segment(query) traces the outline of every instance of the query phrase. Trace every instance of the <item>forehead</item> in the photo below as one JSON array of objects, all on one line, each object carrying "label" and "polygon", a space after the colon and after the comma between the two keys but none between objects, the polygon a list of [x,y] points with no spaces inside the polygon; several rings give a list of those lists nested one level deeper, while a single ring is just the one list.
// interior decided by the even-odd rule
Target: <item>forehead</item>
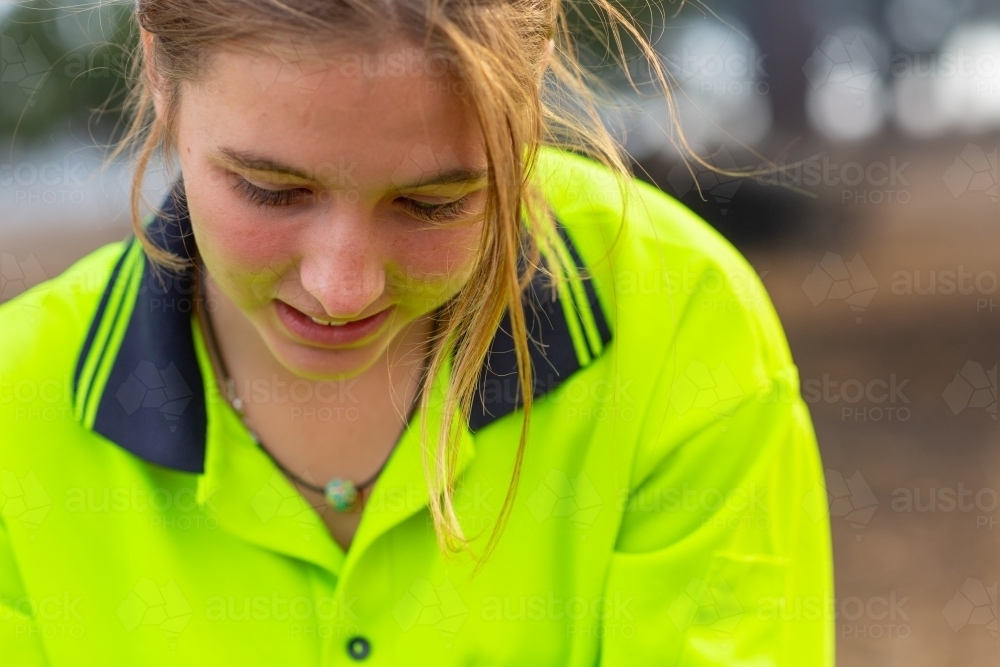
[{"label": "forehead", "polygon": [[[198,81],[183,85],[177,128],[187,137],[188,149],[236,148],[308,170],[339,163],[352,164],[351,178],[385,179],[385,173],[408,169],[430,154],[437,155],[440,169],[483,166],[482,136],[464,98],[464,88],[447,60],[403,41],[381,48],[337,44],[315,45],[307,40],[284,39],[241,50],[215,51]],[[396,174],[403,179],[411,174]]]}]

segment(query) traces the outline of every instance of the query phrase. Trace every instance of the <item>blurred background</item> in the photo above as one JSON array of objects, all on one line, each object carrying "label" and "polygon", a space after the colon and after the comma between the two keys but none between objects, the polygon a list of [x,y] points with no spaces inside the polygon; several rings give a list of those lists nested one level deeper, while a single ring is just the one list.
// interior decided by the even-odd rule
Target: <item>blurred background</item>
[{"label": "blurred background", "polygon": [[[589,66],[612,86],[605,120],[634,156],[636,173],[681,200],[726,235],[751,261],[767,287],[786,328],[822,449],[832,515],[836,570],[838,658],[841,665],[982,666],[997,664],[997,582],[1000,575],[1000,433],[997,420],[997,364],[1000,357],[1000,208],[997,185],[1000,138],[1000,3],[982,0],[730,0],[695,4],[631,5],[650,27],[660,60],[677,82],[678,113],[689,140],[706,162],[727,170],[764,169],[758,176],[733,178],[693,165],[690,172],[667,137],[665,103],[633,91],[595,42],[583,50]],[[131,170],[125,161],[101,170],[106,144],[119,132],[130,2],[74,4],[0,2],[0,301],[64,270],[73,260],[128,233],[127,196]],[[634,58],[638,89],[650,70]],[[163,191],[154,171],[149,191]]]}]

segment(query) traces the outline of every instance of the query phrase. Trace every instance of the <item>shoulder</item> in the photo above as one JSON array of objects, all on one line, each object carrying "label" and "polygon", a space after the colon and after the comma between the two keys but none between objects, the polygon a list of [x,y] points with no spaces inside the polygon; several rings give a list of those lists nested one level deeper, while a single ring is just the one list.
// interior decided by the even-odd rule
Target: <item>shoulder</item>
[{"label": "shoulder", "polygon": [[762,282],[749,262],[711,226],[670,196],[636,179],[624,181],[592,160],[547,148],[539,162],[538,176],[544,195],[582,257],[613,332],[612,344],[601,360],[621,391],[619,398],[633,408],[636,419],[630,424],[637,465],[654,465],[686,442],[705,441],[698,456],[712,458],[724,448],[742,452],[762,448],[763,434],[739,442],[736,430],[727,428],[738,414],[742,420],[765,420],[774,429],[800,420],[799,376],[779,320]]},{"label": "shoulder", "polygon": [[624,181],[598,163],[584,157],[547,147],[540,156],[536,177],[548,201],[583,258],[619,342],[618,355],[639,354],[648,368],[653,358],[662,363],[685,358],[726,365],[732,373],[751,383],[785,372],[792,362],[784,333],[766,291],[752,266],[729,242],[701,218],[664,192],[634,178]]},{"label": "shoulder", "polygon": [[57,276],[41,283],[0,306],[0,329],[4,334],[0,348],[0,376],[9,389],[12,383],[30,381],[34,378],[72,376],[73,369],[109,280],[128,244],[124,241],[106,245],[88,254]]}]

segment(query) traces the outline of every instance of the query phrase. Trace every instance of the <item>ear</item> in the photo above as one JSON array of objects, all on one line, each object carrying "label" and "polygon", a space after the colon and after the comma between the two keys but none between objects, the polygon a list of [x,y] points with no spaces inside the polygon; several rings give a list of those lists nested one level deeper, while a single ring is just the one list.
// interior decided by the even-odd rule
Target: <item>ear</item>
[{"label": "ear", "polygon": [[165,111],[164,107],[162,87],[162,82],[153,65],[154,35],[140,26],[140,38],[145,78],[152,94],[155,111],[158,119],[163,120]]}]

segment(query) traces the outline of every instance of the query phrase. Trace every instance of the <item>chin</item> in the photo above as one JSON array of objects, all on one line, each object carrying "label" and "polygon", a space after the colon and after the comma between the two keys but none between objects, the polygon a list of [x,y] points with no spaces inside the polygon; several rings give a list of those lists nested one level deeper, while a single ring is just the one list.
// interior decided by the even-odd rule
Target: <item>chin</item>
[{"label": "chin", "polygon": [[334,381],[348,379],[361,374],[370,368],[385,352],[385,347],[379,339],[357,348],[329,349],[308,346],[280,337],[282,339],[269,341],[269,346],[273,355],[289,372],[306,379]]}]

